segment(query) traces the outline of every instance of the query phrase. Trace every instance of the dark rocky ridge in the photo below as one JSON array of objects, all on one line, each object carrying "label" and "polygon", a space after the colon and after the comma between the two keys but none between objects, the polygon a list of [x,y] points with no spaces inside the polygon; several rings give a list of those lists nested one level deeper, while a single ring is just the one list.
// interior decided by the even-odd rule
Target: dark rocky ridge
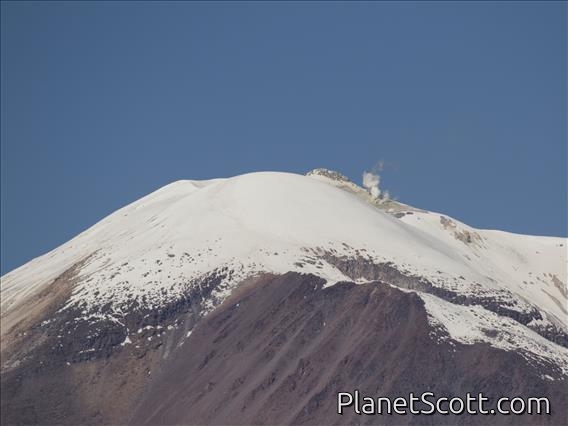
[{"label": "dark rocky ridge", "polygon": [[535,326],[529,323],[535,320],[543,320],[542,315],[538,309],[534,307],[528,312],[519,312],[511,302],[515,300],[511,292],[504,292],[496,297],[495,295],[487,296],[476,296],[459,294],[453,291],[436,286],[423,277],[417,277],[402,272],[394,265],[390,263],[376,263],[362,256],[339,256],[329,252],[318,252],[318,256],[336,267],[347,276],[353,279],[363,278],[370,281],[382,281],[402,288],[429,293],[452,303],[460,305],[479,305],[488,310],[502,316],[510,318],[532,329],[545,338],[568,349],[568,333],[553,325],[545,326]]}]

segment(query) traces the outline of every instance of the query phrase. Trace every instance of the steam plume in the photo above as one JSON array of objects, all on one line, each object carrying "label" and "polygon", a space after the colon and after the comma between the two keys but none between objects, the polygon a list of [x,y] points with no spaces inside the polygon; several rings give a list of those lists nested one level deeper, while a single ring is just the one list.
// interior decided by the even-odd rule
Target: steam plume
[{"label": "steam plume", "polygon": [[376,199],[380,197],[381,191],[379,187],[380,183],[380,176],[374,173],[365,171],[363,174],[363,186],[368,189],[372,197]]},{"label": "steam plume", "polygon": [[380,160],[372,169],[371,171],[364,171],[363,176],[363,185],[369,192],[373,199],[384,201],[390,199],[389,191],[381,190],[380,186],[381,178],[379,172],[383,171],[385,164],[383,160]]}]

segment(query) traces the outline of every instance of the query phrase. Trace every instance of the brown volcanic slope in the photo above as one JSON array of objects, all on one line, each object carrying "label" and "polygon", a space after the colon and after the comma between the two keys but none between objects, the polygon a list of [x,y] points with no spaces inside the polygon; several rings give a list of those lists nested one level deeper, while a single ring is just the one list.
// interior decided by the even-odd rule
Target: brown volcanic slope
[{"label": "brown volcanic slope", "polygon": [[[490,423],[559,424],[567,420],[567,381],[548,382],[518,354],[495,349],[484,344],[468,345],[440,343],[435,335],[440,332],[429,327],[422,300],[414,293],[407,293],[380,283],[359,285],[344,282],[323,290],[323,280],[312,276],[290,273],[271,279],[267,278],[234,296],[198,325],[187,342],[160,374],[155,376],[129,421],[133,424],[420,424],[485,424]],[[363,395],[393,397],[430,391],[439,396],[465,396],[466,392],[482,392],[488,396],[549,396],[554,412],[552,416],[410,416],[359,416],[351,412],[342,416],[336,414],[336,393],[359,389]]]},{"label": "brown volcanic slope", "polygon": [[[405,292],[382,283],[362,284],[342,283],[323,289],[323,280],[314,276],[289,273],[281,276],[266,275],[241,286],[215,311],[201,319],[196,316],[199,301],[196,295],[187,306],[178,306],[150,317],[165,328],[175,320],[187,325],[162,337],[156,331],[146,330],[131,344],[120,346],[124,336],[103,323],[97,336],[93,328],[74,329],[67,340],[54,339],[61,327],[40,327],[42,311],[48,319],[65,299],[64,295],[37,306],[34,319],[11,327],[3,337],[1,411],[2,424],[228,424],[488,424],[493,423],[562,424],[568,416],[568,381],[546,381],[541,378],[552,366],[533,366],[518,354],[496,349],[484,344],[469,345],[451,344],[438,339],[442,332],[429,326],[422,300],[414,292]],[[358,389],[362,395],[395,397],[432,390],[438,396],[465,396],[466,392],[482,392],[488,396],[548,396],[553,410],[552,416],[357,416],[350,410],[343,416],[336,415],[336,393]],[[86,348],[97,346],[97,355],[76,356],[77,346],[84,343]],[[134,315],[126,320],[134,331],[149,320]],[[186,341],[186,332],[196,324],[191,335]],[[62,277],[61,290],[64,294],[66,280]],[[11,342],[8,353],[5,344],[9,338]]]}]

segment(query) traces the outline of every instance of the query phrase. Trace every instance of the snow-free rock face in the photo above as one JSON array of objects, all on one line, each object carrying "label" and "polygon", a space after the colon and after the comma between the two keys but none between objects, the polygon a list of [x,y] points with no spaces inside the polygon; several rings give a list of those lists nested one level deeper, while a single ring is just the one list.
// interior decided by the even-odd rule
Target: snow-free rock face
[{"label": "snow-free rock face", "polygon": [[[23,421],[17,413],[31,400],[40,380],[48,392],[53,387],[77,386],[86,381],[116,384],[96,369],[123,361],[131,368],[123,393],[122,409],[132,408],[153,371],[159,369],[190,343],[192,330],[227,300],[265,277],[293,272],[321,280],[322,291],[343,281],[369,286],[392,286],[421,300],[432,339],[445,347],[484,344],[496,351],[514,352],[547,382],[565,381],[568,375],[567,238],[538,237],[475,229],[444,215],[422,210],[391,200],[378,200],[339,173],[318,168],[306,176],[271,172],[253,173],[226,179],[175,182],[113,213],[66,244],[1,277],[2,384],[13,391],[7,396],[2,392],[2,409],[13,420]],[[85,405],[68,406],[67,400],[52,419],[63,422],[60,413],[98,412],[92,421],[127,421],[106,407],[104,396]],[[74,421],[87,421],[79,416]]]},{"label": "snow-free rock face", "polygon": [[151,385],[134,409],[130,421],[134,424],[213,424],[217,425],[290,424],[344,425],[349,424],[427,424],[431,425],[488,424],[477,416],[448,415],[420,416],[359,416],[352,410],[342,415],[337,415],[336,394],[348,390],[358,389],[362,395],[405,395],[430,391],[438,395],[464,395],[474,389],[496,401],[501,395],[549,395],[554,414],[517,417],[498,416],[490,422],[502,424],[561,424],[566,418],[566,380],[549,381],[542,377],[542,370],[533,367],[517,352],[499,350],[484,344],[461,344],[431,337],[445,334],[428,323],[425,306],[419,296],[388,285],[343,283],[328,288],[318,277],[289,273],[278,277],[268,277],[229,299],[196,327],[188,342],[162,371],[153,377]]}]

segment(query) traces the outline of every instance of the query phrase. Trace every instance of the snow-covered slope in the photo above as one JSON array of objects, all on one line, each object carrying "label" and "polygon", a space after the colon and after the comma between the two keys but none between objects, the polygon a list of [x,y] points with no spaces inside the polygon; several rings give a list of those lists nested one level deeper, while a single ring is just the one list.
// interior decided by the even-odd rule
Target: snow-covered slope
[{"label": "snow-covered slope", "polygon": [[[180,299],[205,276],[216,271],[224,271],[224,279],[211,293],[206,310],[212,309],[246,278],[266,272],[281,273],[292,271],[315,274],[326,279],[329,286],[341,280],[368,281],[368,276],[340,266],[347,260],[367,265],[387,265],[408,277],[415,277],[437,290],[424,297],[433,321],[443,324],[450,321],[447,306],[474,305],[488,315],[464,315],[465,327],[445,327],[454,339],[465,342],[484,340],[497,346],[498,335],[478,333],[491,320],[499,330],[499,312],[508,311],[505,327],[509,331],[513,322],[525,347],[534,354],[552,359],[568,371],[567,350],[536,334],[534,330],[552,328],[560,333],[567,334],[567,239],[525,236],[495,231],[477,230],[446,216],[413,208],[393,201],[379,202],[358,186],[333,174],[316,172],[307,176],[285,173],[263,172],[216,180],[175,182],[117,211],[65,244],[2,277],[1,292],[1,309],[3,317],[24,304],[29,296],[37,293],[70,268],[80,265],[67,309],[78,308],[86,318],[92,315],[106,315],[118,318],[133,305],[152,309]],[[530,319],[511,322],[512,312]]]}]

